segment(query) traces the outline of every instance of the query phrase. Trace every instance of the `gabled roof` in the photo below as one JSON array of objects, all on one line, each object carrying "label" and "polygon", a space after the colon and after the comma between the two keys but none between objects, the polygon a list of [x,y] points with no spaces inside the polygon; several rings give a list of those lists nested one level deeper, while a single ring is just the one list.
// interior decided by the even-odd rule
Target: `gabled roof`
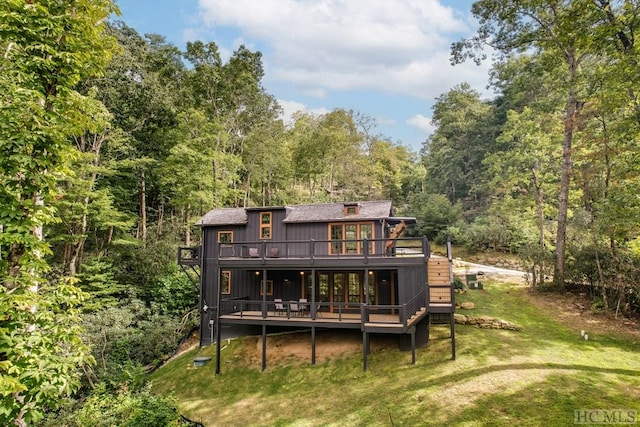
[{"label": "gabled roof", "polygon": [[[390,201],[367,201],[355,203],[335,203],[287,206],[287,214],[284,223],[330,222],[337,221],[356,221],[385,219],[392,216],[392,209]],[[358,206],[358,213],[349,215],[345,214],[345,206]]]},{"label": "gabled roof", "polygon": [[233,225],[246,224],[248,221],[247,211],[243,208],[220,208],[218,209],[213,209],[203,216],[200,220],[196,222],[196,225]]},{"label": "gabled roof", "polygon": [[[266,208],[230,208],[214,209],[210,211],[195,224],[200,225],[239,225],[248,223],[247,212],[251,210],[286,210],[284,223],[298,223],[352,221],[377,220],[393,218],[391,201],[365,201],[349,203],[334,203],[295,205]],[[345,214],[345,206],[357,206],[357,214]],[[415,218],[403,218],[411,222],[415,222]]]}]

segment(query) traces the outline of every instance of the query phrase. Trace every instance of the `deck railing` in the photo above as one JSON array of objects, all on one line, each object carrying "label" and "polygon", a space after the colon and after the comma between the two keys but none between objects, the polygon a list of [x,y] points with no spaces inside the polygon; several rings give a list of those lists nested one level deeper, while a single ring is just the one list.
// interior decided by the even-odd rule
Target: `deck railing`
[{"label": "deck railing", "polygon": [[[220,301],[220,315],[235,316],[242,319],[259,317],[263,319],[277,317],[289,319],[309,319],[313,320],[320,319],[342,322],[347,321],[354,321],[359,322],[360,318],[353,314],[361,314],[361,307],[366,305],[340,302],[305,302],[295,301],[251,300],[244,298],[234,298]],[[399,311],[403,309],[403,305],[378,305],[376,311]],[[397,320],[391,323],[399,323]]]},{"label": "deck railing", "polygon": [[[377,323],[382,324],[397,323],[401,324],[406,329],[412,317],[421,310],[426,307],[426,289],[424,289],[410,300],[409,302],[399,305],[372,305],[362,304],[361,311],[362,324],[369,323]],[[390,308],[397,309],[399,313],[399,317],[397,322],[380,320],[375,320],[371,318],[371,314],[375,314],[377,311]]]},{"label": "deck railing", "polygon": [[359,257],[364,259],[386,257],[420,257],[429,256],[430,252],[429,244],[426,238],[398,238],[394,239],[368,239],[346,240],[301,240],[273,241],[269,240],[236,242],[226,243],[218,242],[218,259],[260,259],[264,260],[281,258],[290,259],[308,259],[312,261],[319,258],[333,258],[337,259]]}]

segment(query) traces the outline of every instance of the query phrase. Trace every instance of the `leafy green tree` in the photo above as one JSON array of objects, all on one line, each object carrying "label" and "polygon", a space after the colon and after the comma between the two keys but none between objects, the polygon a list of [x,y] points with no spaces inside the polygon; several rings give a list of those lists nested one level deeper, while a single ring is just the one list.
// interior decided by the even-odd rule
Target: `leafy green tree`
[{"label": "leafy green tree", "polygon": [[562,162],[561,175],[558,194],[558,216],[556,236],[556,260],[554,270],[554,284],[561,286],[564,282],[564,270],[569,203],[569,190],[572,171],[572,146],[576,129],[576,121],[584,104],[585,87],[581,69],[582,62],[592,49],[592,42],[582,29],[594,27],[593,7],[587,1],[573,1],[555,0],[551,1],[531,0],[516,2],[505,0],[479,0],[472,5],[472,12],[479,21],[479,29],[475,37],[453,44],[452,57],[453,62],[460,62],[470,57],[481,60],[484,56],[477,51],[488,44],[505,56],[515,52],[521,52],[531,49],[543,53],[547,68],[564,67],[564,79],[560,82],[566,93],[563,119]]},{"label": "leafy green tree", "polygon": [[84,296],[70,282],[47,280],[44,276],[48,268],[43,256],[49,252],[47,244],[41,240],[43,226],[53,221],[53,214],[48,205],[55,192],[56,173],[60,173],[70,149],[69,140],[76,134],[78,114],[88,100],[73,89],[81,79],[100,72],[108,62],[113,44],[103,34],[103,21],[116,9],[110,0],[77,0],[65,2],[43,0],[35,3],[16,0],[7,0],[0,4],[0,113],[0,222],[0,277],[2,281],[0,292],[0,414],[0,424],[23,426],[40,418],[44,409],[55,406],[60,398],[76,390],[79,385],[78,368],[91,360],[79,337],[77,308]]},{"label": "leafy green tree", "polygon": [[[446,196],[441,194],[419,193],[414,195],[409,201],[410,207],[409,213],[417,218],[417,225],[412,228],[415,235],[426,236],[429,240],[434,240],[438,237],[442,237],[442,234],[446,234],[446,230],[462,219],[462,208],[460,203],[452,204]],[[439,241],[446,241],[446,238],[440,238]]]},{"label": "leafy green tree", "polygon": [[434,192],[445,194],[453,204],[462,200],[469,207],[477,205],[482,198],[477,192],[482,177],[483,167],[482,163],[484,156],[490,152],[490,148],[496,137],[491,131],[492,109],[488,103],[481,101],[479,93],[471,89],[468,84],[463,83],[437,98],[433,108],[433,122],[437,129],[423,145],[423,160],[427,173],[427,185]]},{"label": "leafy green tree", "polygon": [[286,132],[282,121],[267,120],[263,124],[255,126],[247,137],[246,147],[243,153],[243,161],[245,173],[245,186],[244,205],[250,205],[251,202],[264,206],[282,205],[290,202],[290,195],[289,191],[293,173],[293,169],[291,165],[291,154],[288,148]]}]

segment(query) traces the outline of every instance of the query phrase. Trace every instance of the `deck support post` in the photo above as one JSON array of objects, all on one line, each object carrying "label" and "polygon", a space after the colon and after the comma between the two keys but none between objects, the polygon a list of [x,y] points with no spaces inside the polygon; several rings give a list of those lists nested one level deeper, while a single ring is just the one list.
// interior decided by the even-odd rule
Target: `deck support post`
[{"label": "deck support post", "polygon": [[367,371],[367,356],[368,352],[367,349],[368,339],[368,335],[367,333],[363,328],[363,371]]},{"label": "deck support post", "polygon": [[215,374],[218,375],[221,373],[221,343],[220,345],[221,337],[221,329],[218,315],[215,315],[216,321],[214,325],[215,331],[215,341],[216,357]]},{"label": "deck support post", "polygon": [[262,327],[262,371],[266,370],[267,344],[266,339],[267,341],[266,328],[266,324],[263,324]]},{"label": "deck support post", "polygon": [[455,321],[454,314],[453,311],[450,315],[450,320],[451,338],[451,342],[452,360],[456,360],[456,353],[455,332]]},{"label": "deck support post", "polygon": [[427,314],[427,318],[426,321],[427,325],[426,330],[426,345],[429,345],[430,336],[431,320],[431,314]]},{"label": "deck support post", "polygon": [[415,331],[415,327],[411,329],[411,337],[412,357],[412,364],[415,364],[416,362],[416,342]]},{"label": "deck support post", "polygon": [[316,330],[315,326],[311,326],[311,348],[311,364],[314,365],[316,364]]}]

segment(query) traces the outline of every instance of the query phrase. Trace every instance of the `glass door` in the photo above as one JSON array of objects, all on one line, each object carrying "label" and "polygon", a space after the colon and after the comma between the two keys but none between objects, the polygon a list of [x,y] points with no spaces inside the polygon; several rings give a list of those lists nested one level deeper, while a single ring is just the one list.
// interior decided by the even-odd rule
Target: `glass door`
[{"label": "glass door", "polygon": [[362,300],[361,289],[362,289],[361,284],[360,273],[354,273],[348,273],[347,277],[348,283],[347,288],[348,294],[347,296],[349,305],[358,307]]},{"label": "glass door", "polygon": [[345,286],[346,278],[344,273],[333,273],[332,275],[333,277],[331,289],[331,303],[339,303],[335,306],[332,304],[332,311],[337,311],[342,305],[345,301]]}]

